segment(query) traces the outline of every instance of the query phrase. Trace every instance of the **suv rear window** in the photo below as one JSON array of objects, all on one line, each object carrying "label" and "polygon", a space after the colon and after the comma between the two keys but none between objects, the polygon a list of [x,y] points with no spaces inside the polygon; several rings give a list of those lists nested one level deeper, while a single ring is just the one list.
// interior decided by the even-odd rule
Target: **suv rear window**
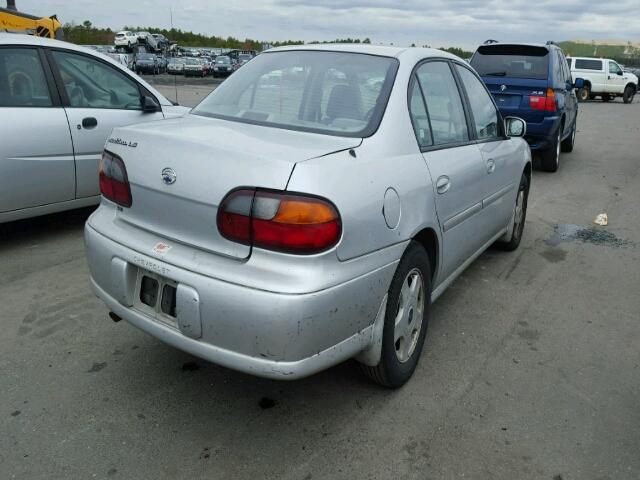
[{"label": "suv rear window", "polygon": [[481,76],[515,77],[520,78],[548,79],[549,57],[547,48],[534,46],[520,45],[485,45],[478,48],[470,63]]},{"label": "suv rear window", "polygon": [[579,59],[575,59],[575,68],[578,69],[594,70],[598,71],[602,70],[602,60]]}]

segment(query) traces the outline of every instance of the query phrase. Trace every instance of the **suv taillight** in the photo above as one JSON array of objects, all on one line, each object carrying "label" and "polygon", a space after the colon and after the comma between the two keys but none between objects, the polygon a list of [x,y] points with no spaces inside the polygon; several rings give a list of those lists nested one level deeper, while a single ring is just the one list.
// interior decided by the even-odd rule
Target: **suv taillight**
[{"label": "suv taillight", "polygon": [[266,190],[243,189],[233,191],[225,197],[218,210],[217,224],[221,235],[232,241],[269,250],[298,254],[315,254],[333,247],[338,241],[342,232],[340,217],[336,208],[328,201],[318,197],[300,194]]},{"label": "suv taillight", "polygon": [[132,198],[126,168],[121,158],[105,150],[100,161],[99,168],[99,181],[101,194],[106,198],[123,207],[130,207],[132,204]]},{"label": "suv taillight", "polygon": [[533,109],[538,110],[554,112],[556,111],[556,100],[554,91],[552,88],[548,88],[545,96],[539,96],[531,95],[529,98],[530,107]]}]

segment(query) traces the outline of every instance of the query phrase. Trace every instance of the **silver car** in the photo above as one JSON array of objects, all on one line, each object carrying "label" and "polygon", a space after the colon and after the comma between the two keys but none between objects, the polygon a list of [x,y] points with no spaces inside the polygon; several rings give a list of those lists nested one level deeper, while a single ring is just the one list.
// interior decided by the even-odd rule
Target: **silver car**
[{"label": "silver car", "polygon": [[375,381],[396,388],[409,379],[420,357],[433,302],[481,252],[497,241],[503,249],[514,250],[522,237],[531,172],[531,153],[523,137],[525,124],[518,118],[502,119],[483,83],[464,60],[435,49],[326,45],[274,49],[253,59],[183,118],[116,129],[108,142],[99,168],[103,202],[87,222],[85,236],[93,291],[108,305],[113,320],[123,319],[167,343],[215,363],[260,376],[281,379],[299,379],[355,356]]},{"label": "silver car", "polygon": [[68,43],[25,35],[0,33],[0,223],[99,203],[98,164],[104,144],[114,127],[178,116],[189,110],[175,105],[122,64],[93,50]]}]

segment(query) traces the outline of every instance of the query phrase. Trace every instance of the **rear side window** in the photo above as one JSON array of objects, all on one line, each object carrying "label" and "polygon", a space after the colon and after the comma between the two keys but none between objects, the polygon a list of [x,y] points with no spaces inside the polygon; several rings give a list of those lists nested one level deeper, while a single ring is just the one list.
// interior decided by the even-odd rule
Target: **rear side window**
[{"label": "rear side window", "polygon": [[415,133],[420,147],[427,147],[433,145],[430,125],[425,103],[417,81],[416,82],[415,76],[411,83],[409,99],[409,106],[411,118]]},{"label": "rear side window", "polygon": [[593,59],[575,59],[575,69],[594,70],[598,71],[602,70],[602,61]]},{"label": "rear side window", "polygon": [[472,72],[466,68],[456,65],[458,71],[468,97],[473,117],[477,138],[483,140],[495,138],[499,136],[498,125],[498,113],[491,98],[482,84]]},{"label": "rear side window", "polygon": [[52,104],[44,72],[36,49],[16,48],[1,48],[0,53],[0,107],[48,107]]},{"label": "rear side window", "polygon": [[470,63],[481,76],[488,76],[509,77],[539,79],[548,79],[549,55],[548,48],[526,45],[486,45],[478,48]]},{"label": "rear side window", "polygon": [[433,136],[433,145],[442,145],[469,141],[466,119],[460,94],[452,72],[447,62],[433,61],[424,64],[418,68],[416,74],[424,95]]}]

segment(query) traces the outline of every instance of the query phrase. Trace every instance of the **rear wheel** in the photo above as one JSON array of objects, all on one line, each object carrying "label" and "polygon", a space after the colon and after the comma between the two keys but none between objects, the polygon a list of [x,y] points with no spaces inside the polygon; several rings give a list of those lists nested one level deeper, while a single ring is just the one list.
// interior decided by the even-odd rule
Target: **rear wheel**
[{"label": "rear wheel", "polygon": [[380,362],[374,367],[362,365],[364,372],[378,384],[391,388],[398,388],[408,381],[414,372],[421,354],[426,334],[431,308],[431,272],[428,253],[419,243],[412,241],[401,259],[389,288],[387,305],[385,315]]},{"label": "rear wheel", "polygon": [[541,166],[542,170],[549,172],[557,172],[559,165],[559,161],[561,146],[561,133],[564,127],[560,126],[554,140],[553,139],[552,144],[548,149],[541,151]]},{"label": "rear wheel", "polygon": [[569,136],[561,142],[561,151],[564,152],[568,153],[573,151],[574,146],[577,127],[577,121],[575,121],[570,136]]},{"label": "rear wheel", "polygon": [[577,94],[579,102],[584,102],[591,98],[591,95],[589,86],[584,86],[578,90],[578,94]]},{"label": "rear wheel", "polygon": [[523,233],[526,216],[529,188],[529,180],[523,172],[521,179],[515,204],[513,214],[513,224],[512,229],[504,238],[506,239],[497,241],[496,244],[500,249],[507,251],[513,251],[517,249],[521,241]]},{"label": "rear wheel", "polygon": [[623,101],[625,104],[629,104],[633,101],[635,94],[635,88],[629,85],[625,88],[623,96]]}]

